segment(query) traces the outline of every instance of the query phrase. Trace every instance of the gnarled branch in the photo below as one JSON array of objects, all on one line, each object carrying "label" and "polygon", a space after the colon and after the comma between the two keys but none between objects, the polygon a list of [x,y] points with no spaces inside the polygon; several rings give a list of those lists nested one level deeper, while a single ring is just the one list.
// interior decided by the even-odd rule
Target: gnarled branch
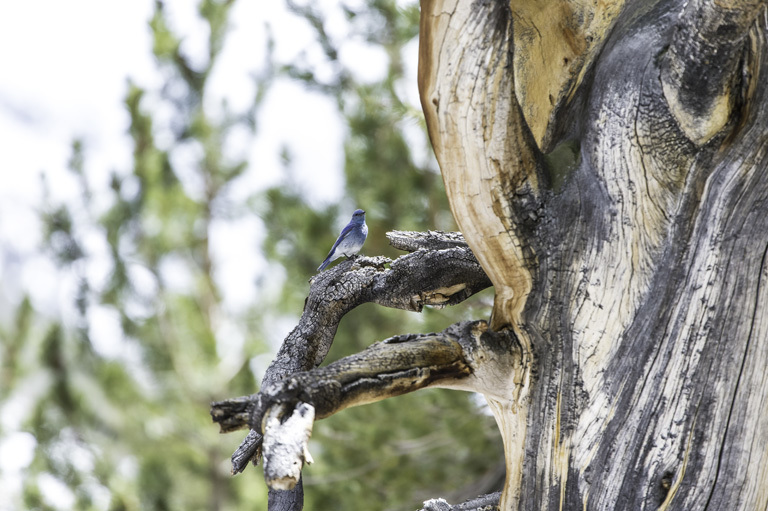
[{"label": "gnarled branch", "polygon": [[[265,475],[271,487],[281,489],[292,488],[299,478],[299,469],[307,458],[307,444],[312,418],[322,419],[349,407],[370,403],[428,387],[438,387],[477,391],[500,400],[512,395],[517,384],[512,369],[520,366],[523,350],[512,331],[492,332],[485,321],[457,323],[439,333],[397,336],[375,344],[360,353],[346,357],[324,367],[298,373],[264,387],[258,395],[233,400],[236,407],[250,401],[247,414],[239,413],[234,415],[258,431],[263,429],[281,440],[264,441]],[[215,405],[222,409],[227,406],[226,402]],[[270,451],[267,444],[280,446]]]},{"label": "gnarled branch", "polygon": [[[460,233],[445,233],[437,231],[422,233],[396,231],[387,234],[393,246],[411,252],[392,261],[384,257],[359,257],[345,261],[310,279],[310,291],[299,323],[285,339],[275,359],[267,370],[262,382],[262,388],[277,384],[290,375],[312,369],[321,363],[330,349],[338,324],[345,314],[359,305],[369,302],[400,309],[419,311],[426,305],[438,306],[453,305],[490,286],[490,281]],[[220,424],[222,433],[255,425],[252,417],[265,410],[261,403],[262,393],[212,404],[211,414],[214,421]],[[260,456],[262,433],[260,427],[251,430],[232,457],[232,473],[242,472],[250,461],[257,462]],[[291,495],[286,492],[285,499],[300,500],[297,488]],[[270,492],[270,503],[274,495]]]}]

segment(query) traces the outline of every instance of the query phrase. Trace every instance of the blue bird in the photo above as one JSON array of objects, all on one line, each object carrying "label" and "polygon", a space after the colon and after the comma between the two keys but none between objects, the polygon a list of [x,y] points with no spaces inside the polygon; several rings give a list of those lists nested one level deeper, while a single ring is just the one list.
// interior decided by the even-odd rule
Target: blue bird
[{"label": "blue bird", "polygon": [[351,221],[346,225],[335,242],[326,258],[318,268],[318,271],[322,271],[334,260],[343,256],[349,256],[357,254],[362,247],[367,237],[368,228],[365,222],[365,212],[361,209],[357,209],[353,214]]}]

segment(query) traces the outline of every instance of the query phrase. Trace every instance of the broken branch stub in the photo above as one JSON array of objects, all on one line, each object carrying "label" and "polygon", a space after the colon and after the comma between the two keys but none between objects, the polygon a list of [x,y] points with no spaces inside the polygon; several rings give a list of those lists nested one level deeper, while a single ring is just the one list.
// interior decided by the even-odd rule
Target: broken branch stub
[{"label": "broken branch stub", "polygon": [[300,479],[304,463],[311,464],[313,461],[308,449],[308,442],[311,435],[315,414],[314,406],[306,403],[298,403],[293,409],[286,404],[270,408],[264,421],[264,429],[265,433],[263,445],[265,481],[270,488],[278,490],[289,490],[294,488]]}]

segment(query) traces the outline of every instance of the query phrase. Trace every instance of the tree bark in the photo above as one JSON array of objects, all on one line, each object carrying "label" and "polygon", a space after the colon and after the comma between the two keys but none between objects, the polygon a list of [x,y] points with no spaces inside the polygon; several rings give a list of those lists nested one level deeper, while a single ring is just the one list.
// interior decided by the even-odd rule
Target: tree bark
[{"label": "tree bark", "polygon": [[[532,355],[531,376],[497,414],[500,425],[517,424],[517,434],[506,433],[508,478],[501,505],[502,509],[765,509],[768,502],[766,409],[768,346],[767,284],[768,218],[766,71],[764,2],[677,1],[612,3],[552,2],[429,1],[422,1],[420,81],[422,103],[452,208],[466,238],[497,289],[493,328],[510,327]],[[536,158],[537,151],[552,152],[564,143],[580,158]],[[546,56],[533,43],[549,49]]]},{"label": "tree bark", "polygon": [[[361,262],[378,268],[364,278],[350,261],[317,278],[295,336],[288,339],[258,395],[216,404],[212,413],[225,430],[249,425],[252,451],[240,451],[238,460],[257,456],[264,417],[294,416],[305,402],[319,418],[352,406],[433,385],[484,393],[504,439],[507,478],[498,506],[505,510],[767,509],[768,501],[768,387],[768,149],[768,64],[765,1],[689,0],[595,2],[568,0],[501,2],[490,0],[422,0],[419,77],[422,105],[453,213],[472,252],[485,273],[468,279],[458,271],[446,279],[430,259],[458,247],[415,251],[405,258],[422,269],[419,279],[388,278],[383,263]],[[438,334],[398,337],[320,369],[313,369],[327,353],[340,316],[363,299],[408,309],[431,303],[456,303],[491,282],[496,290],[492,320],[455,325]],[[496,496],[454,507],[436,498],[423,509],[479,509],[495,505]],[[339,286],[335,282],[358,282],[361,277],[383,285]],[[301,444],[290,454],[300,466],[305,455]],[[419,248],[429,237],[413,235],[415,242],[409,249]],[[285,429],[276,421],[272,433],[279,439]]]}]

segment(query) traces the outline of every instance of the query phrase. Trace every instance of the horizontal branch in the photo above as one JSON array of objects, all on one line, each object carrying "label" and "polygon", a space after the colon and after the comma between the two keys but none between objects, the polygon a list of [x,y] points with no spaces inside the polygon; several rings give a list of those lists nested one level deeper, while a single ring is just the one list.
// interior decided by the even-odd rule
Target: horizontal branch
[{"label": "horizontal branch", "polygon": [[418,250],[437,250],[468,246],[462,234],[458,232],[426,231],[426,233],[422,232],[408,231],[393,231],[387,233],[390,245],[397,249],[409,252],[414,252]]},{"label": "horizontal branch", "polygon": [[[306,458],[306,443],[309,437],[310,417],[322,419],[349,407],[370,403],[432,386],[469,390],[491,395],[509,396],[513,393],[505,387],[519,385],[514,379],[514,367],[519,366],[522,358],[520,345],[512,331],[490,332],[485,321],[457,323],[438,333],[397,336],[372,345],[362,352],[339,360],[327,366],[297,373],[262,388],[259,394],[234,399],[214,404],[214,408],[229,429],[248,426],[274,436],[280,440],[264,440],[265,467],[281,467],[266,472],[267,482],[275,489],[291,488],[301,476],[298,471]],[[499,375],[510,374],[507,385]],[[279,445],[279,449],[268,449],[267,445]],[[290,415],[293,420],[279,420]]]},{"label": "horizontal branch", "polygon": [[[455,334],[444,332],[435,334],[408,334],[394,337],[372,345],[360,353],[346,357],[324,367],[294,374],[282,380],[263,387],[260,393],[213,403],[217,421],[228,431],[261,425],[261,420],[269,407],[278,404],[304,402],[314,405],[316,418],[324,418],[345,408],[378,400],[422,388],[439,379],[467,377],[471,372],[464,356],[463,349]],[[407,389],[400,388],[407,381]]]},{"label": "horizontal branch", "polygon": [[425,501],[423,507],[420,511],[493,511],[497,510],[500,502],[501,492],[497,492],[492,494],[484,495],[457,505],[451,505],[443,499],[432,499]]}]

